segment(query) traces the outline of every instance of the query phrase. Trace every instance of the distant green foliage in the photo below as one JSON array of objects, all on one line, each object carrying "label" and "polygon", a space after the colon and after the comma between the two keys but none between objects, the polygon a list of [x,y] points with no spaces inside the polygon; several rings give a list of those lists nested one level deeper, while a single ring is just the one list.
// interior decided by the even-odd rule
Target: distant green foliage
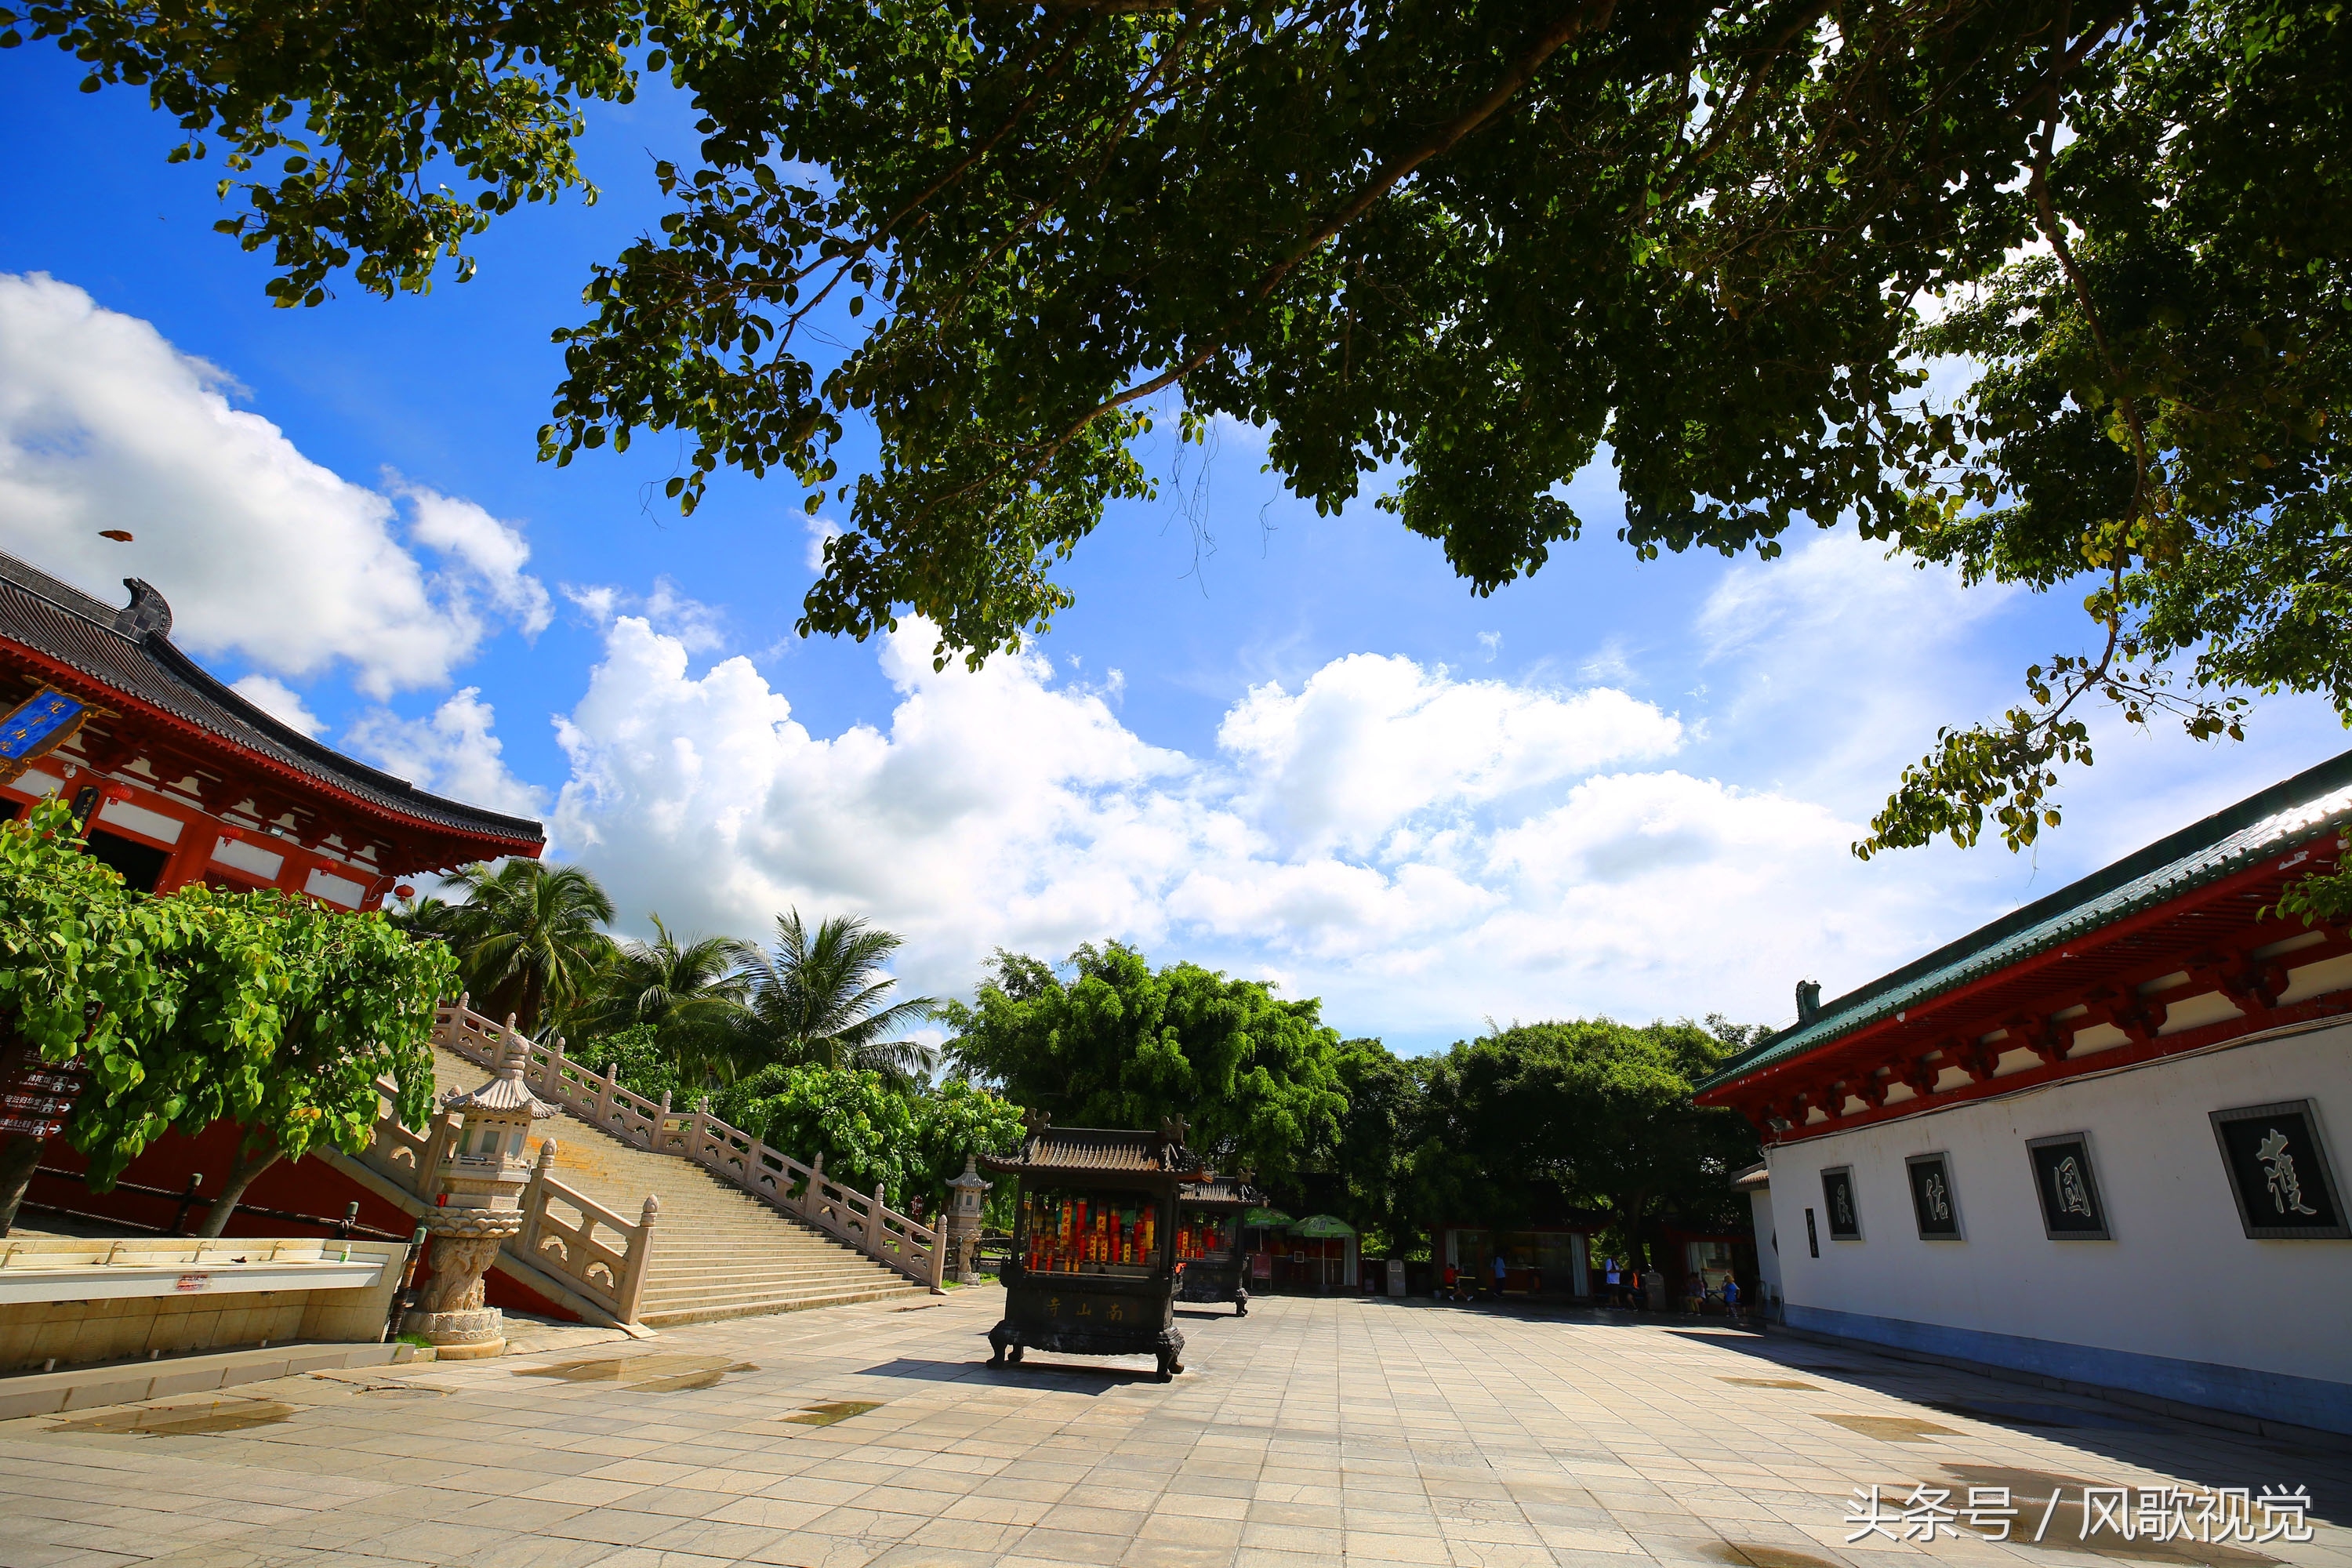
[{"label": "distant green foliage", "polygon": [[1502,1225],[1521,1222],[1575,1205],[1604,1210],[1628,1241],[1654,1219],[1669,1214],[1728,1224],[1737,1218],[1728,1175],[1760,1157],[1753,1130],[1736,1110],[1692,1104],[1691,1089],[1735,1048],[1710,1030],[1687,1023],[1637,1026],[1593,1019],[1517,1026],[1454,1047],[1429,1069],[1423,1142],[1414,1161],[1423,1201],[1437,1215]]},{"label": "distant green foliage", "polygon": [[604,986],[620,955],[605,928],[615,915],[611,899],[592,875],[576,866],[557,866],[514,857],[496,865],[468,865],[449,878],[447,886],[466,895],[462,903],[437,905],[436,923],[426,930],[440,936],[457,955],[474,1011],[499,1020],[512,1014],[523,1034],[537,1036],[547,1019],[583,1006]]},{"label": "distant green foliage", "polygon": [[599,1073],[614,1067],[621,1088],[656,1101],[668,1093],[677,1106],[688,1104],[702,1092],[698,1084],[690,1094],[681,1084],[677,1058],[660,1040],[656,1025],[639,1024],[587,1041],[571,1043],[567,1053],[582,1066]]},{"label": "distant green foliage", "polygon": [[947,1182],[962,1171],[968,1154],[1009,1152],[1022,1137],[1021,1112],[1000,1097],[972,1085],[951,1082],[928,1092],[911,1093],[874,1070],[808,1065],[767,1067],[721,1091],[713,1100],[713,1113],[805,1162],[822,1153],[827,1176],[866,1194],[880,1182],[899,1207],[919,1196],[927,1212],[935,1212],[948,1198]]},{"label": "distant green foliage", "polygon": [[[729,937],[677,938],[656,914],[648,916],[656,934],[651,942],[625,941],[592,992],[569,1011],[559,1026],[571,1038],[570,1054],[593,1064],[609,1060],[617,1049],[629,1052],[634,1090],[657,1096],[639,1081],[674,1089],[730,1081],[738,1073],[751,980],[743,966],[757,954],[751,945]],[[625,1035],[631,1043],[624,1047],[613,1043]]]},{"label": "distant green foliage", "polygon": [[1337,1073],[1338,1036],[1320,1022],[1318,1001],[1277,1001],[1268,986],[1181,963],[1155,972],[1134,948],[1084,946],[1068,960],[1076,976],[1066,984],[1042,960],[998,952],[993,979],[981,985],[974,1005],[949,1004],[942,1015],[955,1033],[946,1049],[959,1074],[999,1086],[1013,1103],[1045,1110],[1059,1124],[1150,1129],[1165,1117],[1185,1117],[1194,1146],[1208,1152],[1221,1171],[1249,1171],[1278,1180],[1303,1167],[1334,1141],[1346,1105]]},{"label": "distant green foliage", "polygon": [[822,1154],[827,1177],[868,1194],[880,1184],[894,1197],[903,1196],[921,1169],[913,1102],[876,1071],[815,1066],[773,1066],[744,1078],[715,1096],[712,1110],[720,1118],[804,1162]]},{"label": "distant green foliage", "polygon": [[1341,1042],[1334,1058],[1338,1084],[1347,1101],[1329,1163],[1339,1189],[1338,1208],[1366,1235],[1367,1256],[1376,1255],[1383,1240],[1391,1247],[1407,1246],[1422,1205],[1414,1158],[1426,1110],[1426,1061],[1398,1058],[1378,1039],[1358,1038]]},{"label": "distant green foliage", "polygon": [[131,893],[115,873],[80,851],[67,807],[47,801],[24,822],[0,826],[0,1005],[8,1024],[52,1063],[79,1057],[93,1075],[67,1131],[89,1158],[92,1183],[105,1186],[155,1138],[174,1126],[193,1131],[225,1118],[246,1128],[247,1150],[293,1159],[318,1146],[364,1149],[378,1110],[377,1076],[393,1078],[402,1117],[421,1124],[433,1087],[427,1042],[435,1003],[450,984],[454,964],[437,944],[412,942],[381,915],[341,912],[279,893],[222,894],[196,887],[160,898]]},{"label": "distant green foliage", "polygon": [[968,1156],[1011,1153],[1018,1148],[1024,1131],[1021,1110],[996,1094],[971,1083],[950,1079],[919,1097],[914,1103],[916,1138],[914,1179],[934,1204],[944,1204],[949,1194],[948,1182],[962,1173]]}]

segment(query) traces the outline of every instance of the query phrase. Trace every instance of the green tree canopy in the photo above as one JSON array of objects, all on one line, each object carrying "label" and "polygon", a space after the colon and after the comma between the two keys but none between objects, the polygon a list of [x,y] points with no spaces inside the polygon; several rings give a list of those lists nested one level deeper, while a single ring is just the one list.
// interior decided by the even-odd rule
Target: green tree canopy
[{"label": "green tree canopy", "polygon": [[1689,1023],[1633,1026],[1594,1019],[1517,1026],[1454,1047],[1429,1070],[1423,1179],[1436,1201],[1454,1206],[1455,1216],[1502,1225],[1528,1222],[1572,1205],[1604,1209],[1622,1239],[1638,1247],[1648,1221],[1669,1214],[1727,1224],[1737,1219],[1727,1177],[1759,1156],[1753,1131],[1738,1112],[1692,1104],[1691,1088],[1732,1049],[1715,1033]]},{"label": "green tree canopy", "polygon": [[959,1075],[1000,1086],[1012,1103],[1046,1110],[1058,1124],[1149,1129],[1169,1115],[1186,1118],[1193,1146],[1209,1152],[1221,1171],[1251,1170],[1268,1181],[1285,1177],[1329,1144],[1346,1107],[1336,1071],[1337,1034],[1319,1021],[1319,1002],[1276,1000],[1269,987],[1179,962],[1154,973],[1142,954],[1120,943],[1081,947],[1067,962],[1076,973],[1068,984],[1045,961],[1000,952],[973,1004],[950,1003],[943,1013],[954,1034],[946,1049]]},{"label": "green tree canopy", "polygon": [[413,929],[441,937],[455,952],[475,1011],[496,1019],[514,1015],[519,1030],[535,1037],[552,1015],[575,1010],[594,999],[619,952],[605,929],[615,914],[610,898],[592,875],[577,866],[551,866],[536,860],[514,857],[497,865],[471,865],[450,876],[446,884],[464,897],[457,904],[435,903],[410,915]]},{"label": "green tree canopy", "polygon": [[1397,1058],[1378,1039],[1359,1038],[1341,1041],[1333,1058],[1338,1087],[1346,1102],[1328,1162],[1340,1190],[1340,1208],[1367,1236],[1368,1252],[1379,1239],[1401,1246],[1410,1233],[1431,1217],[1414,1158],[1426,1118],[1426,1063]]},{"label": "green tree canopy", "polygon": [[[1538,569],[1585,528],[1560,487],[1606,450],[1623,491],[1630,549],[1776,552],[1798,521],[1840,521],[1974,578],[2086,594],[2089,640],[2033,667],[2012,713],[1949,729],[1875,821],[1864,852],[1994,829],[2019,847],[2053,820],[2057,765],[2087,757],[2086,699],[2234,734],[2237,690],[2316,690],[2352,713],[2352,548],[2343,470],[2352,405],[2352,13],[2292,0],[1727,0],[1669,8],[1598,0],[1335,0],[1192,5],[1157,0],[677,0],[284,5],[267,0],[126,9],[97,0],[4,0],[0,45],[47,37],[89,64],[88,89],[134,85],[188,133],[173,158],[224,154],[237,242],[271,252],[276,299],[316,303],[343,269],[374,292],[419,289],[497,214],[576,185],[581,102],[630,99],[642,63],[692,104],[697,159],[655,169],[672,210],[589,278],[540,449],[556,460],[646,431],[677,432],[691,455],[668,489],[690,508],[718,468],[788,475],[849,509],[803,606],[802,631],[868,635],[911,608],[941,627],[940,658],[1013,647],[1071,601],[1054,572],[1116,500],[1152,490],[1138,446],[1173,397],[1186,438],[1222,417],[1268,427],[1267,462],[1297,496],[1331,510],[1383,474],[1383,506],[1481,594]],[[1953,405],[1922,398],[1926,355],[1972,359],[1980,376]],[[879,459],[851,481],[838,454],[871,426]]]},{"label": "green tree canopy", "polygon": [[[247,1184],[267,1165],[327,1145],[355,1153],[367,1145],[378,1110],[378,1077],[392,1078],[402,1119],[421,1123],[433,1089],[428,1041],[435,1004],[453,978],[451,956],[437,944],[412,942],[383,915],[343,913],[272,892],[226,895],[194,887],[159,899],[130,892],[117,874],[81,851],[69,810],[53,801],[37,805],[25,822],[0,826],[0,1015],[13,1034],[49,1063],[78,1059],[90,1073],[66,1133],[89,1157],[89,1178],[102,1190],[153,1140],[173,1128],[193,1132],[225,1119],[245,1129],[238,1162],[212,1205],[205,1234],[219,1235]],[[0,1191],[0,1229],[22,1195],[21,1177]]]},{"label": "green tree canopy", "polygon": [[[963,1172],[968,1158],[985,1154],[1006,1155],[1017,1149],[1025,1131],[1021,1110],[982,1087],[950,1079],[917,1098],[913,1106],[916,1134],[909,1188],[924,1193],[935,1213],[950,1196],[949,1183]],[[1009,1219],[1011,1185],[999,1179],[990,1197],[990,1206]]]},{"label": "green tree canopy", "polygon": [[811,931],[796,909],[778,917],[774,951],[742,950],[751,998],[739,1025],[739,1049],[750,1062],[876,1071],[899,1087],[909,1087],[932,1060],[929,1049],[898,1032],[934,1016],[940,1005],[929,996],[889,1000],[898,982],[882,969],[904,939],[856,916],[829,917]]},{"label": "green tree canopy", "polygon": [[683,1085],[733,1078],[752,983],[747,967],[759,957],[752,945],[727,936],[678,940],[657,914],[648,916],[656,934],[652,942],[625,941],[592,994],[565,1021],[574,1036],[570,1054],[594,1064],[617,1059],[612,1040],[627,1036],[631,1066],[643,1077],[656,1058],[665,1065],[661,1088],[650,1089],[632,1081],[636,1092],[656,1094]]},{"label": "green tree canopy", "polygon": [[713,1101],[715,1114],[804,1163],[822,1155],[826,1175],[841,1184],[870,1194],[877,1185],[901,1198],[919,1169],[914,1104],[909,1097],[878,1072],[816,1064],[774,1065],[763,1068],[723,1089]]}]

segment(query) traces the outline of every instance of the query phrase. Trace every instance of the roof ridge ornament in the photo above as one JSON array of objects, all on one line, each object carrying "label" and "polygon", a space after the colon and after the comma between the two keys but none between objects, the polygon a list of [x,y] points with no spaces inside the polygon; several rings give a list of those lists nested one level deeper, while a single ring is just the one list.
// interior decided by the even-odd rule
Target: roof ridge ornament
[{"label": "roof ridge ornament", "polygon": [[121,635],[142,642],[151,636],[168,638],[173,625],[173,615],[168,601],[156,588],[142,579],[127,577],[122,581],[131,593],[131,601],[114,616],[114,627]]}]

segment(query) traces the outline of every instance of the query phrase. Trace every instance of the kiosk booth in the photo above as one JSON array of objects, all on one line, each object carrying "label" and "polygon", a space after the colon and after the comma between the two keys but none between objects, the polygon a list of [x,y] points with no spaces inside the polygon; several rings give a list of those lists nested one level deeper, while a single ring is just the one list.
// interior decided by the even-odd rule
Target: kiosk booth
[{"label": "kiosk booth", "polygon": [[1242,1245],[1242,1216],[1264,1197],[1239,1178],[1216,1178],[1213,1173],[1208,1180],[1185,1184],[1179,1189],[1176,1258],[1178,1299],[1190,1303],[1232,1302],[1238,1317],[1248,1315],[1247,1262]]},{"label": "kiosk booth", "polygon": [[1012,1252],[1004,1267],[1005,1316],[990,1333],[992,1368],[1020,1363],[1028,1347],[1061,1353],[1154,1355],[1160,1382],[1181,1371],[1182,1334],[1173,1326],[1179,1187],[1209,1177],[1201,1162],[1185,1145],[1181,1121],[1164,1122],[1159,1131],[1050,1127],[1049,1118],[1033,1112],[1021,1151],[1011,1160],[982,1156],[983,1169],[1018,1181]]}]

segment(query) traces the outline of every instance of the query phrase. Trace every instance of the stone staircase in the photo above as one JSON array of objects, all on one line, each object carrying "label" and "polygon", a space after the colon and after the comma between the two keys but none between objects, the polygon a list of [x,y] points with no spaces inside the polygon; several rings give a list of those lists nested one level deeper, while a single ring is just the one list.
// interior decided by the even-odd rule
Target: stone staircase
[{"label": "stone staircase", "polygon": [[[690,1161],[638,1149],[566,1110],[535,1125],[530,1157],[551,1138],[557,1145],[551,1173],[565,1185],[620,1214],[634,1215],[649,1192],[661,1202],[637,1321],[650,1327],[929,1294],[900,1272],[751,1196]],[[434,1047],[436,1095],[475,1088],[483,1079],[483,1068],[437,1043]]]}]

